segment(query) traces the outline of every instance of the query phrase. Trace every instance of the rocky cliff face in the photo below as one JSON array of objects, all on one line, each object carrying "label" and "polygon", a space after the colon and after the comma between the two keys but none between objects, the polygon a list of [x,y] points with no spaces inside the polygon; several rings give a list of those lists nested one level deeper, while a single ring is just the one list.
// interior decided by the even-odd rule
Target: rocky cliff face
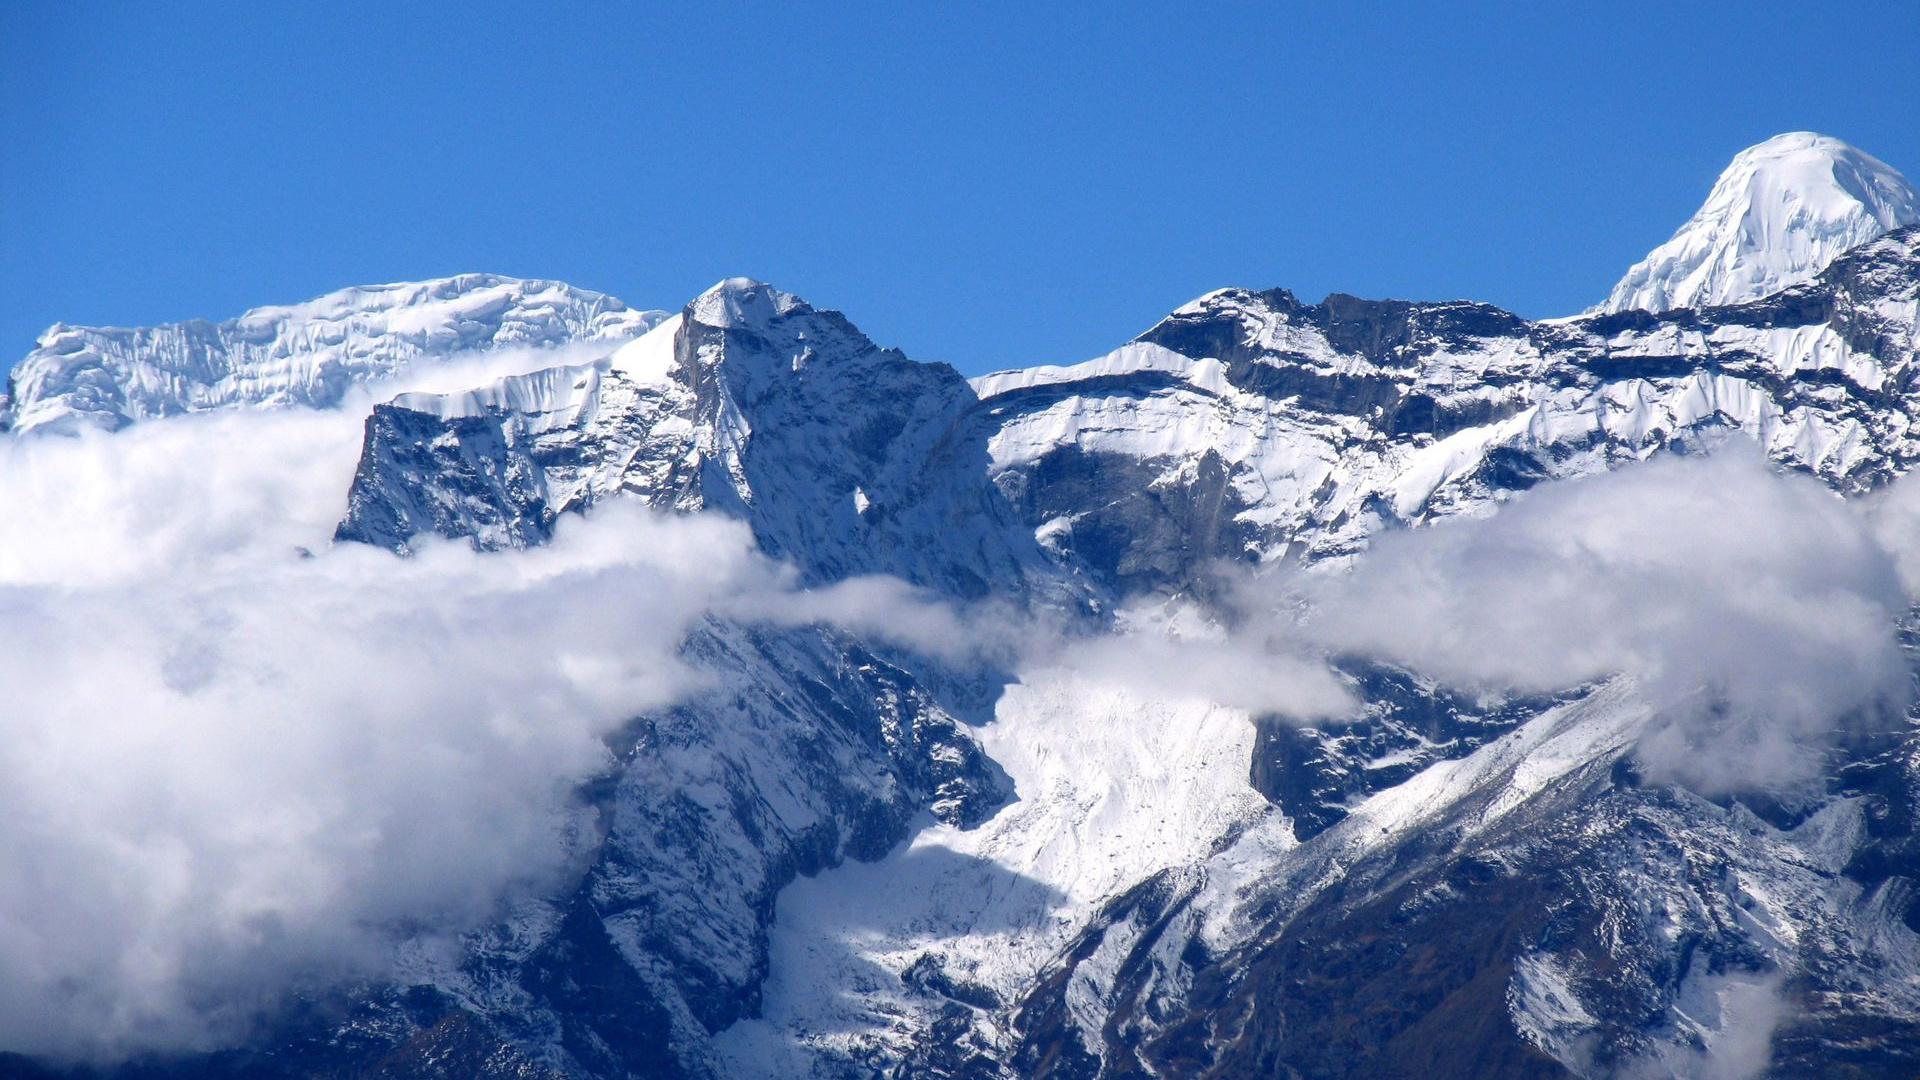
[{"label": "rocky cliff face", "polygon": [[875,345],[836,312],[824,311],[761,283],[734,278],[715,287],[647,336],[592,365],[541,372],[450,395],[406,395],[375,409],[341,537],[400,549],[415,532],[471,537],[480,547],[522,546],[543,539],[554,514],[585,509],[601,498],[633,495],[665,510],[722,512],[748,521],[763,551],[796,564],[815,582],[886,573],[956,596],[975,597],[1054,575],[1032,541],[1020,534],[1002,501],[978,482],[987,467],[984,437],[957,423],[977,399],[965,380],[945,365],[922,364]]}]

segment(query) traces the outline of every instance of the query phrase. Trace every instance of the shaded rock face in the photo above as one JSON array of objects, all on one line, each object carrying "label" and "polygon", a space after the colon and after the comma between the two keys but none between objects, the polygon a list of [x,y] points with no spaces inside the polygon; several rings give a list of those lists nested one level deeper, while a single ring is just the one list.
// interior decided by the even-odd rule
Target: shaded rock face
[{"label": "shaded rock face", "polygon": [[[968,380],[875,345],[842,317],[755,282],[729,280],[631,343],[454,393],[407,393],[371,409],[339,539],[406,551],[427,533],[494,550],[543,544],[561,516],[617,498],[738,518],[811,585],[890,573],[951,601],[1002,598],[1071,624],[1141,596],[1204,595],[1216,566],[1344,559],[1381,531],[1492,511],[1516,491],[1727,438],[1753,438],[1776,463],[1857,495],[1911,467],[1920,229],[1906,228],[1853,250],[1813,279],[1750,304],[1533,323],[1480,304],[1297,300],[1285,291],[1211,293],[1100,361]],[[1028,882],[1068,914],[1063,948],[1014,976],[949,963],[938,948],[858,971],[916,1001],[879,1037],[812,1058],[817,1075],[922,1077],[1589,1076],[1698,1072],[1703,1055],[1747,1047],[1777,1075],[1908,1076],[1920,1057],[1920,855],[1915,838],[1916,747],[1904,730],[1842,747],[1826,788],[1794,803],[1705,799],[1641,781],[1626,754],[1647,718],[1609,681],[1537,699],[1488,698],[1355,656],[1341,664],[1364,709],[1308,729],[1257,718],[1251,758],[1230,763],[1273,808],[1205,838],[1198,861],[1155,871],[1070,909],[1068,887]],[[985,828],[1017,802],[1063,796],[1021,788],[990,757],[996,673],[946,668],[840,631],[714,621],[689,636],[683,657],[715,684],[680,707],[637,718],[610,745],[607,773],[577,794],[589,835],[574,877],[404,981],[301,1004],[254,1048],[121,1070],[128,1076],[716,1078],[745,1075],[715,1040],[769,1009],[781,891],[852,861],[885,864],[917,835]],[[44,1065],[0,1059],[0,1071],[38,1077]]]},{"label": "shaded rock face", "polygon": [[796,875],[817,873],[848,858],[877,859],[902,840],[916,814],[966,827],[992,813],[1013,794],[970,736],[910,675],[850,640],[818,631],[776,632],[712,623],[688,641],[685,658],[707,670],[730,672],[727,686],[688,705],[637,722],[618,765],[595,800],[605,831],[594,865],[561,910],[544,912],[532,954],[516,932],[477,948],[461,978],[498,1001],[502,982],[515,987],[509,1007],[485,1012],[504,1031],[556,1033],[572,1067],[590,1075],[704,1075],[712,1070],[705,1047],[713,1034],[759,1009],[775,897]]},{"label": "shaded rock face", "polygon": [[677,349],[678,369],[691,382],[699,471],[698,504],[747,519],[768,554],[793,561],[818,580],[834,580],[866,573],[889,573],[953,596],[980,597],[998,585],[1045,571],[1033,543],[1016,533],[1002,504],[979,482],[987,461],[983,439],[966,437],[956,422],[975,399],[967,382],[946,365],[917,363],[872,343],[837,312],[815,310],[796,298],[756,283],[732,281],[693,302]]},{"label": "shaded rock face", "polygon": [[483,548],[528,547],[550,539],[554,514],[546,503],[545,476],[537,458],[516,444],[525,437],[485,415],[446,420],[398,406],[382,405],[369,417],[365,445],[346,516],[336,531],[336,539],[369,543],[405,552],[411,539],[422,534],[470,538]]},{"label": "shaded rock face", "polygon": [[1361,661],[1348,661],[1352,690],[1367,705],[1359,717],[1305,728],[1273,717],[1259,718],[1249,782],[1287,815],[1299,840],[1309,839],[1346,817],[1350,806],[1377,792],[1393,788],[1438,761],[1463,758],[1557,704],[1577,699],[1583,691],[1576,689],[1558,698],[1493,698],[1451,690],[1401,670]]},{"label": "shaded rock face", "polygon": [[[1115,900],[1018,1007],[1015,1061],[1035,1076],[1607,1076],[1626,1075],[1907,1076],[1920,1053],[1910,901],[1920,863],[1881,857],[1911,799],[1913,735],[1861,737],[1816,809],[1780,817],[1777,806],[1708,802],[1679,789],[1645,787],[1616,749],[1592,754],[1563,778],[1490,824],[1486,801],[1498,785],[1437,788],[1456,800],[1412,830],[1350,819],[1325,828],[1269,864],[1273,879],[1245,878],[1228,900],[1203,867]],[[1604,715],[1611,692],[1603,688],[1531,719],[1520,736],[1549,718]],[[1225,905],[1239,923],[1225,934],[1206,925]],[[1716,1049],[1750,1036],[1739,1056]],[[1089,979],[1100,1004],[1088,1020]],[[1101,956],[1116,938],[1126,949]]]},{"label": "shaded rock face", "polygon": [[[1103,1056],[1086,1048],[1051,984],[1023,1006],[1018,1062],[1024,1074],[1039,1077],[1176,1076],[1403,1077],[1569,1077],[1575,1074],[1518,1035],[1505,1013],[1514,955],[1531,936],[1541,908],[1553,900],[1553,882],[1487,881],[1470,865],[1456,868],[1459,882],[1473,889],[1474,903],[1459,909],[1405,913],[1406,895],[1382,898],[1383,911],[1342,912],[1330,926],[1299,930],[1251,955],[1230,957],[1195,974],[1192,1012],[1172,1016],[1135,1017],[1132,1002],[1110,1015]],[[1138,921],[1166,919],[1171,898],[1164,887],[1132,899],[1128,918]],[[1138,1039],[1138,1028],[1150,1022],[1156,1030],[1150,1039]]]},{"label": "shaded rock face", "polygon": [[[1047,454],[1029,469],[1004,471],[996,479],[997,489],[1016,512],[1034,525],[1036,534],[1049,553],[1118,596],[1193,588],[1217,561],[1248,563],[1256,557],[1252,532],[1238,520],[1247,507],[1228,483],[1228,468],[1216,453],[1205,452],[1172,477],[1160,466],[1117,454],[1087,454],[1069,446]],[[1049,530],[1054,522],[1071,522],[1067,529]]]}]

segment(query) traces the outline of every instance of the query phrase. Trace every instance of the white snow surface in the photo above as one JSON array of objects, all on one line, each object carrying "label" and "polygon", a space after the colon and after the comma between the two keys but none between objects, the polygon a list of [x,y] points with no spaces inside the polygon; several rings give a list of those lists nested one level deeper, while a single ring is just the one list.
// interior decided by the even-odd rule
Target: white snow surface
[{"label": "white snow surface", "polygon": [[1463,758],[1438,762],[1399,785],[1374,794],[1352,808],[1351,815],[1302,849],[1286,820],[1276,813],[1247,831],[1206,865],[1207,877],[1197,909],[1206,914],[1199,934],[1210,946],[1223,950],[1239,945],[1261,929],[1262,919],[1246,915],[1258,899],[1284,884],[1293,904],[1301,905],[1316,892],[1341,880],[1349,869],[1374,854],[1392,849],[1413,835],[1450,819],[1462,825],[1462,840],[1497,826],[1512,812],[1571,773],[1608,763],[1626,751],[1652,715],[1628,678],[1618,678],[1584,698],[1547,711]]},{"label": "white snow surface", "polygon": [[430,414],[444,420],[490,414],[513,414],[519,434],[538,435],[568,427],[590,425],[602,414],[601,393],[604,382],[666,390],[670,385],[674,338],[682,319],[676,315],[605,356],[582,363],[562,363],[522,373],[506,374],[494,381],[447,391],[420,389],[395,394],[391,405]]},{"label": "white snow surface", "polygon": [[557,282],[469,274],[429,281],[348,288],[299,304],[261,307],[219,324],[201,320],[141,328],[53,326],[11,374],[10,400],[0,403],[0,425],[18,433],[120,427],[146,418],[228,407],[335,407],[354,388],[409,373],[422,362],[517,350],[534,356],[515,365],[522,370],[541,365],[537,353],[573,349],[634,338],[665,318],[665,312],[633,310],[617,299]]},{"label": "white snow surface", "polygon": [[1715,183],[1705,204],[1673,236],[1629,270],[1594,312],[1647,311],[1737,303],[1760,298],[1815,276],[1837,256],[1892,229],[1920,221],[1920,195],[1898,171],[1841,140],[1809,132],[1782,134],[1739,153]]},{"label": "white snow surface", "polygon": [[1207,361],[1198,361],[1153,343],[1136,341],[1127,344],[1107,355],[1079,364],[1063,366],[1047,365],[997,372],[977,377],[970,381],[976,393],[985,398],[1032,387],[1068,384],[1094,379],[1131,375],[1143,372],[1163,372],[1177,375],[1213,390],[1219,390],[1217,362],[1212,363],[1213,371],[1202,371],[1201,366]]},{"label": "white snow surface", "polygon": [[900,973],[928,955],[953,979],[1011,1000],[1104,901],[1159,871],[1202,860],[1223,837],[1268,813],[1267,804],[1246,782],[1254,731],[1248,714],[1197,699],[1156,699],[1056,668],[1030,673],[1002,697],[992,722],[974,729],[982,747],[1013,779],[1018,799],[972,830],[930,824],[879,863],[850,863],[788,887],[779,902],[763,1018],[740,1023],[720,1037],[721,1051],[742,1077],[842,1076],[846,1062],[875,1047],[899,1046],[929,1002],[908,992]]}]

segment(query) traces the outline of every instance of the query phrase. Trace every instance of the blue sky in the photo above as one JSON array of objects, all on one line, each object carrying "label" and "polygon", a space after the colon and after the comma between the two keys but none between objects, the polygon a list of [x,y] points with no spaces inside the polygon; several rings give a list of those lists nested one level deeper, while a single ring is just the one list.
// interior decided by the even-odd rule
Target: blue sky
[{"label": "blue sky", "polygon": [[1803,3],[1004,4],[982,0],[967,5],[876,4],[0,4],[0,365],[20,357],[49,322],[129,324],[225,316],[354,284],[484,270],[565,280],[646,306],[675,307],[723,275],[754,275],[848,314],[880,342],[969,370],[1086,358],[1114,347],[1193,295],[1228,284],[1381,297],[1484,299],[1532,316],[1567,314],[1601,297],[1619,273],[1689,215],[1732,153],[1781,131],[1810,128],[1847,139],[1912,175],[1920,174],[1920,5],[1908,0]]}]

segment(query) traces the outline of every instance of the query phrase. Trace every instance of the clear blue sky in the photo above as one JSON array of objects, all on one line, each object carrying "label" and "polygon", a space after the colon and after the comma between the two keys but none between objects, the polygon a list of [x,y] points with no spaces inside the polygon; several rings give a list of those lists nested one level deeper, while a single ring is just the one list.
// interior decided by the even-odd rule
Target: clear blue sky
[{"label": "clear blue sky", "polygon": [[1228,284],[1383,297],[1483,299],[1535,317],[1569,313],[1601,297],[1622,270],[1685,219],[1732,153],[1783,130],[1822,130],[1920,175],[1920,2],[1554,3],[675,3],[61,4],[0,1],[0,367],[19,357],[49,322],[132,324],[229,315],[350,285],[480,270],[562,279],[646,306],[675,307],[723,275],[754,275],[848,314],[879,341],[968,370],[1081,359],[1110,349],[1197,293]]}]

